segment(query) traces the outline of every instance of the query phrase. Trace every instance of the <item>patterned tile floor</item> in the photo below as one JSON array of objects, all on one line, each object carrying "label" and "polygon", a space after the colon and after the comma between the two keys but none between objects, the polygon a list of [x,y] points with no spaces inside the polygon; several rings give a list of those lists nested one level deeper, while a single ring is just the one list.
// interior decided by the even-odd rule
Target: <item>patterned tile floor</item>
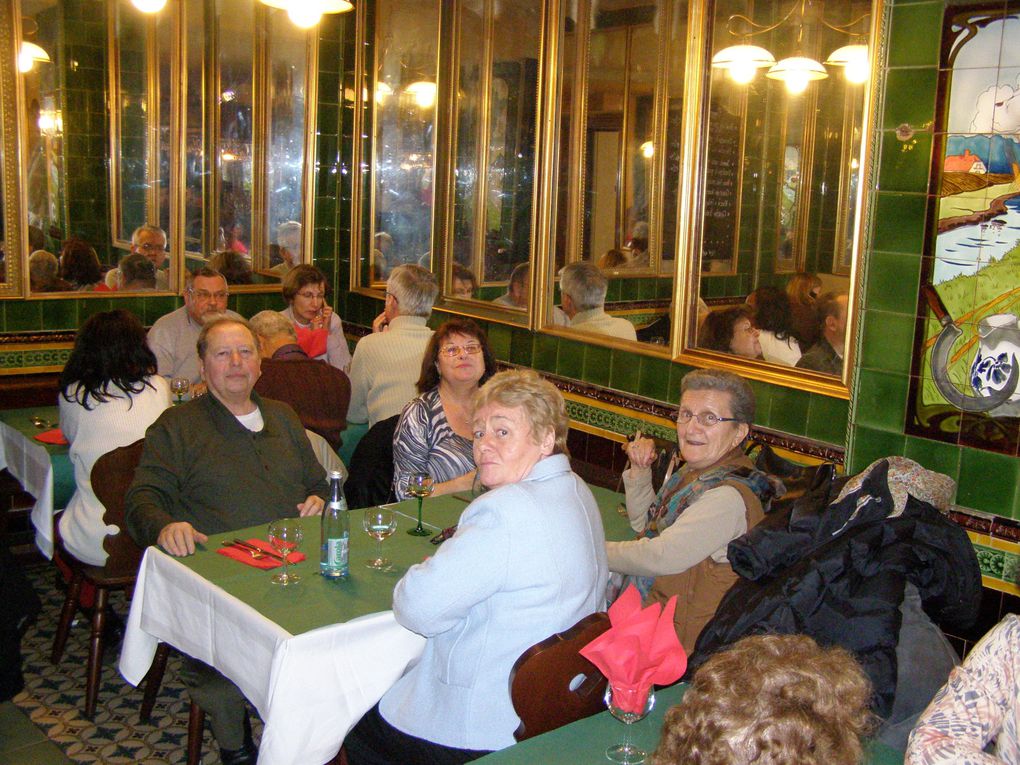
[{"label": "patterned tile floor", "polygon": [[[28,574],[43,603],[42,613],[23,641],[26,688],[12,701],[73,763],[111,765],[138,763],[145,765],[178,765],[184,763],[189,705],[187,696],[177,677],[178,656],[172,656],[149,724],[140,723],[138,713],[143,691],[127,684],[116,670],[116,651],[107,651],[94,721],[87,720],[82,711],[84,707],[88,628],[84,620],[73,628],[62,661],[56,667],[49,662],[49,655],[64,593],[55,583],[55,569],[47,564],[29,569]],[[203,746],[203,763],[219,763],[218,751],[207,729]],[[127,604],[123,594],[112,596],[113,608],[126,617]],[[261,725],[257,718],[253,720],[257,741],[261,732]]]}]

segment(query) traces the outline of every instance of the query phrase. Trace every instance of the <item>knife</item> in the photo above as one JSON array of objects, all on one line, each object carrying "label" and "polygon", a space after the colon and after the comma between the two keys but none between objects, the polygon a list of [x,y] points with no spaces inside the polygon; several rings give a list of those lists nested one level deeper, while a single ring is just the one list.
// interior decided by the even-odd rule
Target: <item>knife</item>
[{"label": "knife", "polygon": [[282,562],[283,558],[280,554],[249,543],[243,540],[237,539],[235,538],[231,544],[250,550],[255,550]]}]

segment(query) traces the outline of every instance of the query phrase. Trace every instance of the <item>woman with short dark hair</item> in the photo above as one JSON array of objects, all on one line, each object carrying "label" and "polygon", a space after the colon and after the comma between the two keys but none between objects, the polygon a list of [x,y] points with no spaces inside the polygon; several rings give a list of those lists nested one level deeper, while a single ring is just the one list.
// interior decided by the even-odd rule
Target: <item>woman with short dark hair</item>
[{"label": "woman with short dark hair", "polygon": [[404,407],[394,435],[393,448],[394,471],[393,490],[398,499],[408,499],[407,482],[411,473],[426,472],[435,480],[434,494],[442,494],[471,489],[475,473],[471,429],[472,399],[477,391],[496,371],[495,359],[484,330],[470,319],[454,319],[444,323],[431,337],[426,349],[417,386],[420,395]]},{"label": "woman with short dark hair", "polygon": [[76,490],[59,520],[60,534],[65,548],[81,562],[103,566],[108,555],[102,546],[106,536],[119,531],[103,523],[105,508],[96,496],[91,484],[91,471],[97,459],[105,453],[143,438],[148,427],[170,405],[170,393],[167,381],[156,372],[156,358],[146,343],[145,330],[137,318],[124,309],[94,314],[84,323],[76,336],[75,345],[60,377],[59,417],[61,429],[70,443],[70,457],[74,470]]},{"label": "woman with short dark hair", "polygon": [[73,289],[79,291],[87,291],[94,290],[102,281],[102,273],[98,257],[94,249],[85,241],[76,237],[71,237],[64,244],[59,257],[61,278],[71,284]]},{"label": "woman with short dark hair", "polygon": [[281,313],[293,322],[298,338],[298,343],[310,358],[323,360],[346,373],[350,370],[351,355],[340,319],[326,301],[326,277],[317,267],[307,264],[299,264],[287,272],[283,278],[282,289],[283,295],[289,306]]}]

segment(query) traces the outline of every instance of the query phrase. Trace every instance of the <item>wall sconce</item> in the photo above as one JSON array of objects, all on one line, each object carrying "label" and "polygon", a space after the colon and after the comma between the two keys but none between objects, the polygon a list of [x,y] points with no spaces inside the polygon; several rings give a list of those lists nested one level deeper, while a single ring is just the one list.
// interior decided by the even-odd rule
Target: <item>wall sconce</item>
[{"label": "wall sconce", "polygon": [[[854,34],[853,29],[870,16],[868,12],[843,25],[833,24],[825,20],[821,11],[815,9],[811,0],[797,0],[780,20],[770,25],[759,24],[744,14],[733,14],[727,20],[727,29],[731,35],[744,37],[744,43],[723,48],[712,57],[712,67],[726,69],[731,79],[738,84],[745,85],[753,81],[758,69],[768,68],[766,76],[784,83],[788,92],[792,95],[803,93],[810,82],[828,78],[828,73],[824,65],[842,67],[848,82],[859,84],[868,80],[870,68],[867,45],[858,43],[841,47],[833,51],[825,61],[825,65],[804,53],[803,42],[805,27],[820,25],[833,31],[849,35]],[[765,48],[747,43],[750,38],[773,31],[791,20],[798,25],[796,53],[777,62],[773,54]],[[744,25],[744,30],[740,32],[733,30],[737,24]]]},{"label": "wall sconce", "polygon": [[354,6],[349,0],[260,0],[264,5],[286,11],[291,21],[300,28],[310,28],[319,23],[322,15],[343,13],[352,10]]}]

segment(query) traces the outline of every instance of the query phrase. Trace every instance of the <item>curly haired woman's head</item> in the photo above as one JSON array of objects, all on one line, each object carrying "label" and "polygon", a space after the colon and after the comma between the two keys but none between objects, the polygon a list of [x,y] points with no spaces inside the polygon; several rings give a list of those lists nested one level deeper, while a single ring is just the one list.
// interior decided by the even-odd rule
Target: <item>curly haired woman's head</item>
[{"label": "curly haired woman's head", "polygon": [[868,706],[873,692],[869,680],[849,652],[837,647],[821,648],[810,637],[799,635],[763,635],[744,638],[729,649],[714,655],[698,670],[682,702],[667,712],[661,740],[652,760],[653,765],[856,765],[862,758],[861,737],[869,732],[874,722]]}]

